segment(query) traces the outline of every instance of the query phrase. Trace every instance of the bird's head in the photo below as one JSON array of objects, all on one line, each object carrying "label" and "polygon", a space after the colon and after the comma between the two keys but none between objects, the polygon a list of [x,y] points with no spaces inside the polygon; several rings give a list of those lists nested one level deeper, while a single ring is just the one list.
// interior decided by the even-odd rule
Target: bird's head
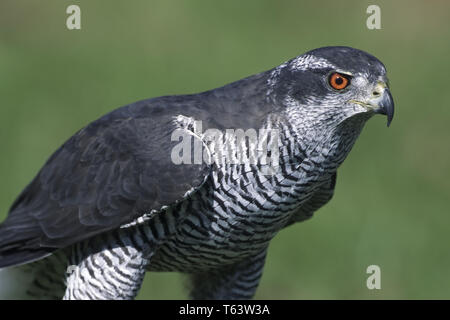
[{"label": "bird's head", "polygon": [[309,117],[311,125],[317,125],[321,123],[332,123],[337,125],[350,118],[357,118],[365,121],[375,113],[387,115],[387,125],[389,126],[393,118],[394,112],[394,103],[390,91],[385,66],[375,57],[363,51],[348,47],[324,47],[310,51],[291,60],[274,69],[271,73],[269,80],[269,88],[268,95],[275,99],[279,105],[289,109],[294,114],[302,118]]}]

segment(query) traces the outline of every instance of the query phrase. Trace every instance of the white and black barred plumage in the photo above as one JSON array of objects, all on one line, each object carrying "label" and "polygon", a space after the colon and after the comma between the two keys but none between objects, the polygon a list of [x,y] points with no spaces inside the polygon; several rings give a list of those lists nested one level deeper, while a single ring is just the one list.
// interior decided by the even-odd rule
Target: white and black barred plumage
[{"label": "white and black barred plumage", "polygon": [[[375,113],[387,113],[389,123],[393,116],[393,102],[387,86],[386,70],[381,62],[365,52],[347,47],[327,47],[311,51],[273,69],[207,92],[191,95],[161,97],[138,102],[115,110],[79,131],[54,153],[38,174],[13,203],[7,218],[0,227],[0,296],[8,298],[71,299],[133,299],[137,294],[146,271],[174,271],[189,274],[192,281],[191,297],[198,299],[245,299],[253,296],[260,280],[269,242],[284,227],[311,217],[313,213],[331,199],[336,181],[336,172],[355,142],[366,121]],[[203,130],[214,128],[220,130],[274,128],[281,132],[276,141],[280,157],[275,171],[272,175],[263,174],[266,164],[232,164],[228,163],[174,164],[170,154],[177,142],[171,140],[171,133],[178,128],[191,133],[193,121],[202,121]],[[329,75],[335,71],[344,74],[352,83],[343,90],[334,90],[328,82]]]}]

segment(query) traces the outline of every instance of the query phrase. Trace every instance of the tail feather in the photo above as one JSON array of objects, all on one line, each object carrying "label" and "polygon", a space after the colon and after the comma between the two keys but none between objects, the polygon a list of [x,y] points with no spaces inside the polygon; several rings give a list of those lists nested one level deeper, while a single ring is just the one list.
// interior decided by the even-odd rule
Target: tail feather
[{"label": "tail feather", "polygon": [[11,227],[5,222],[0,225],[0,269],[17,265],[20,265],[32,262],[46,257],[52,253],[56,248],[41,247],[39,243],[39,239],[27,237],[27,233],[23,230]]},{"label": "tail feather", "polygon": [[53,252],[46,250],[19,250],[21,249],[14,250],[0,251],[0,269],[10,267],[17,266],[33,262],[44,258],[50,255]]}]

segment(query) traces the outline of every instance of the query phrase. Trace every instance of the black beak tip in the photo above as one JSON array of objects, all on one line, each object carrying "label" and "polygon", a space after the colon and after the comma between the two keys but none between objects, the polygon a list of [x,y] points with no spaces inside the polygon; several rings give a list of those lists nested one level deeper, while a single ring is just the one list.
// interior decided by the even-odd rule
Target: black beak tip
[{"label": "black beak tip", "polygon": [[394,116],[389,117],[388,115],[387,123],[387,127],[389,127],[392,121],[393,117]]},{"label": "black beak tip", "polygon": [[387,127],[389,127],[393,119],[394,115],[394,102],[391,94],[389,90],[387,89],[386,89],[380,104],[381,112],[381,113],[386,115],[387,117]]}]

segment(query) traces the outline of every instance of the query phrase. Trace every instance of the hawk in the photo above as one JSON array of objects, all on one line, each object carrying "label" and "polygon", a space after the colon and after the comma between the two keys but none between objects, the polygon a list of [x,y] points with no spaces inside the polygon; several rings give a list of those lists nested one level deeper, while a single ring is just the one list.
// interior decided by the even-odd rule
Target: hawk
[{"label": "hawk", "polygon": [[[384,65],[375,57],[363,51],[348,47],[323,47],[307,52],[272,69],[212,90],[196,94],[159,97],[133,103],[115,110],[86,126],[71,137],[51,156],[36,176],[13,203],[6,219],[0,226],[0,292],[5,298],[69,299],[132,299],[137,295],[146,271],[173,271],[187,274],[191,281],[190,297],[197,299],[251,299],[259,284],[270,240],[283,228],[308,218],[332,198],[338,169],[350,151],[367,120],[375,114],[386,114],[388,127],[393,117],[394,106]],[[278,154],[275,161],[178,161],[177,154],[189,160],[199,154],[185,149],[180,153],[175,152],[181,141],[174,138],[174,132],[180,132],[191,138],[189,146],[202,148],[200,155],[216,156],[222,152],[218,144],[211,144],[207,132],[213,130],[220,133],[229,130],[265,130],[278,133],[268,138],[275,147],[265,153]],[[255,148],[255,142],[245,138],[243,143],[227,151],[236,152],[240,147]],[[264,152],[257,148],[257,160]]]}]

